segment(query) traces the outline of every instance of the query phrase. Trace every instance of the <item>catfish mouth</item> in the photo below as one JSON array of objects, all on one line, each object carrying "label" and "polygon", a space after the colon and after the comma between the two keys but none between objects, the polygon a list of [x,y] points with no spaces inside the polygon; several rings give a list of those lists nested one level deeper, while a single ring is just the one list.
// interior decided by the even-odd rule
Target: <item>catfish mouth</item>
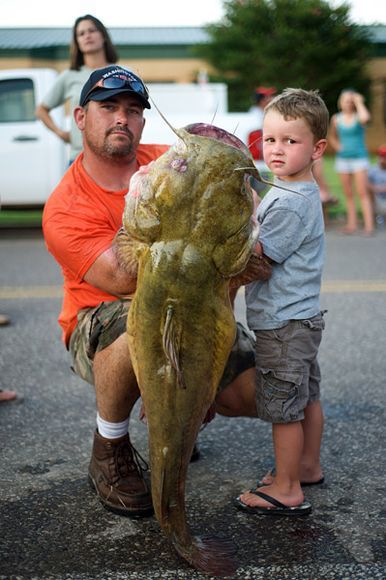
[{"label": "catfish mouth", "polygon": [[184,130],[191,134],[214,139],[232,146],[242,151],[246,156],[250,157],[250,152],[248,148],[239,138],[223,129],[210,124],[202,123],[194,123],[184,127]]}]

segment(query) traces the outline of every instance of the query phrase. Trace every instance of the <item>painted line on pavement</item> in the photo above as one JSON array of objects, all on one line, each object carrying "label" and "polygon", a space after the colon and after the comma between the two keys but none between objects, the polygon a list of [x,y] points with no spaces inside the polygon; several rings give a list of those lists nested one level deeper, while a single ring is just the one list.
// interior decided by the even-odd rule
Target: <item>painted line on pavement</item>
[{"label": "painted line on pavement", "polygon": [[[350,293],[361,292],[363,293],[386,292],[386,280],[335,280],[333,281],[326,281],[322,283],[322,293]],[[61,286],[17,286],[15,287],[0,287],[0,299],[25,299],[36,298],[40,299],[51,298],[63,298],[63,290]]]},{"label": "painted line on pavement", "polygon": [[386,280],[337,280],[335,281],[326,281],[322,283],[322,293],[341,293],[364,292],[362,293],[386,292]]},{"label": "painted line on pavement", "polygon": [[63,297],[63,290],[62,286],[17,286],[15,287],[0,287],[0,299],[13,299],[44,298],[59,298]]}]

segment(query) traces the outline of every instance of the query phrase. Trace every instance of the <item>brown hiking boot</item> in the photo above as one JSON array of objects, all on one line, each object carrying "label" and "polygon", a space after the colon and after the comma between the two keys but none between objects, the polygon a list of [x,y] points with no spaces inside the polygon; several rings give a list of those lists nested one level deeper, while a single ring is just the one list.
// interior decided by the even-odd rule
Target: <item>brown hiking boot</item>
[{"label": "brown hiking boot", "polygon": [[152,498],[149,488],[143,477],[141,462],[147,468],[146,464],[139,454],[130,443],[129,434],[114,440],[104,438],[95,431],[92,455],[89,467],[89,482],[96,492],[105,508],[121,515],[132,517],[143,517],[153,514]]}]

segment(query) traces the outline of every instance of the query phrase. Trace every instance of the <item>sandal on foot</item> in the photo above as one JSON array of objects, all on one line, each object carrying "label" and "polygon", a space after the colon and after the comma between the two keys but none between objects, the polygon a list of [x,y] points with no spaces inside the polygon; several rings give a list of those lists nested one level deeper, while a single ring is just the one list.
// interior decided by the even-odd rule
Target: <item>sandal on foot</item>
[{"label": "sandal on foot", "polygon": [[238,496],[234,501],[235,506],[242,511],[253,514],[262,515],[285,516],[301,516],[310,514],[312,510],[311,502],[305,501],[296,506],[287,506],[274,498],[260,491],[250,490],[250,492],[260,497],[272,505],[272,507],[250,506],[244,503]]},{"label": "sandal on foot", "polygon": [[3,402],[11,402],[17,399],[17,393],[13,391],[9,390],[4,390],[0,389],[0,403]]},{"label": "sandal on foot", "polygon": [[7,315],[0,314],[0,326],[5,326],[10,324],[10,320]]},{"label": "sandal on foot", "polygon": [[[303,487],[318,485],[324,484],[325,479],[323,475],[320,479],[314,482],[305,482],[301,481],[300,484]],[[267,484],[262,481],[264,480],[261,480],[256,483],[257,488],[266,486],[271,484]],[[267,475],[275,476],[276,471],[275,467],[272,467],[267,473]]]}]

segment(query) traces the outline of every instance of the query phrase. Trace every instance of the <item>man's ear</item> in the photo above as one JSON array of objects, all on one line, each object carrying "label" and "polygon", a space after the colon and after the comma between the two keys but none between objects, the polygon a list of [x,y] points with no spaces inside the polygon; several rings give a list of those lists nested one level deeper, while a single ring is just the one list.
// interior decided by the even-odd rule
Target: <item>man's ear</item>
[{"label": "man's ear", "polygon": [[327,139],[321,139],[315,143],[314,146],[314,151],[312,155],[312,160],[316,160],[321,158],[327,146]]},{"label": "man's ear", "polygon": [[76,123],[80,131],[84,130],[85,122],[86,111],[85,108],[79,106],[74,109],[73,114]]}]

